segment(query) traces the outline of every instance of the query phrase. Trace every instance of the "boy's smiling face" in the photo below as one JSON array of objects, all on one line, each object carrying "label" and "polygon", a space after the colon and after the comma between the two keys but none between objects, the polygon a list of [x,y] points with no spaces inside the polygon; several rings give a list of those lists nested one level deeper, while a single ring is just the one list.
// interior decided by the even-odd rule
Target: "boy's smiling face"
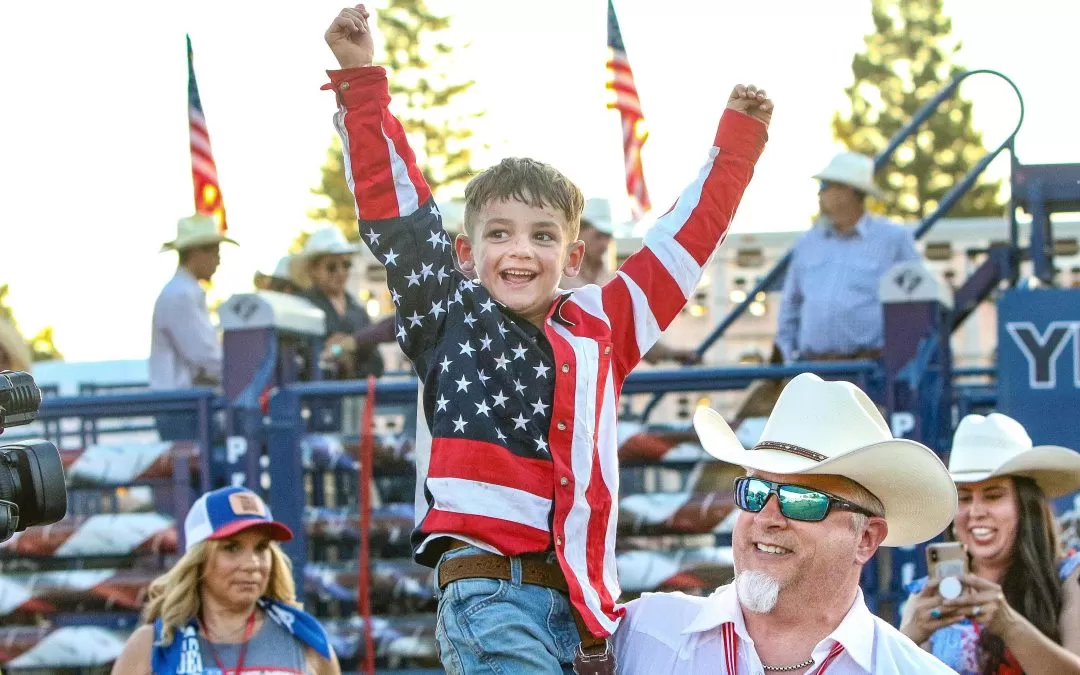
[{"label": "boy's smiling face", "polygon": [[571,241],[566,215],[545,203],[541,206],[534,206],[510,197],[504,200],[490,200],[481,207],[464,234],[457,236],[455,247],[462,270],[476,275],[493,298],[537,326],[541,326],[556,294],[562,275],[575,276],[580,268],[584,249],[583,241]]}]

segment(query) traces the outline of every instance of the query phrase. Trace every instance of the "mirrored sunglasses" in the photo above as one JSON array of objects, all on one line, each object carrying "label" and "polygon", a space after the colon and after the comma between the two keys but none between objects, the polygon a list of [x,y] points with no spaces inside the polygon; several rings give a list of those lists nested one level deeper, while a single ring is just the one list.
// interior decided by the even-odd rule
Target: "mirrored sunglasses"
[{"label": "mirrored sunglasses", "polygon": [[793,484],[782,484],[755,477],[741,477],[736,480],[734,493],[736,506],[742,510],[754,513],[760,512],[766,505],[770,497],[775,494],[778,498],[781,513],[787,518],[798,521],[813,522],[824,520],[832,507],[871,516],[877,515],[864,508],[825,492]]}]

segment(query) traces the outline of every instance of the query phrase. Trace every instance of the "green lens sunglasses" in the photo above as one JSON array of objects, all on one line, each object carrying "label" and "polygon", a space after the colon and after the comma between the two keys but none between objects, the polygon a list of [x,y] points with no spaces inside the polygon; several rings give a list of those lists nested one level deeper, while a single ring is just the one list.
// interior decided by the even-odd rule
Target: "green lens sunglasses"
[{"label": "green lens sunglasses", "polygon": [[877,515],[862,507],[825,492],[793,484],[782,484],[755,477],[741,477],[735,480],[734,491],[734,498],[737,507],[747,512],[758,513],[765,507],[771,495],[776,494],[782,515],[791,520],[814,522],[824,520],[832,507],[871,516]]}]

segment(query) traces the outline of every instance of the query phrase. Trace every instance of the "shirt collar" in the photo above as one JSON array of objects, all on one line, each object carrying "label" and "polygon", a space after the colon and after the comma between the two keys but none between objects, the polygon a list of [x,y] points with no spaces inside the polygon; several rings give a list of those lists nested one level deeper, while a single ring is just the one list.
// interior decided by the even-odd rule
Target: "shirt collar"
[{"label": "shirt collar", "polygon": [[[836,629],[824,639],[840,643],[855,662],[866,672],[870,673],[876,626],[873,617],[866,605],[862,591],[860,588],[850,609]],[[740,639],[749,641],[750,638],[746,629],[741,608],[738,602],[735,586],[732,584],[718,589],[709,597],[708,601],[693,620],[681,633],[686,634],[699,633],[711,630],[730,622],[734,624],[735,630]]]},{"label": "shirt collar", "polygon": [[746,631],[734,584],[730,584],[719,588],[713,593],[694,619],[681,633],[686,634],[704,632],[716,628],[726,623],[733,622],[740,637],[747,640],[749,636]]},{"label": "shirt collar", "polygon": [[187,285],[194,286],[202,290],[202,287],[198,280],[194,276],[187,268],[181,265],[177,267],[175,278],[176,278],[182,281]]},{"label": "shirt collar", "polygon": [[[869,212],[864,212],[860,218],[856,223],[854,227],[854,233],[862,237],[866,236],[870,218]],[[834,225],[828,217],[824,217],[825,228],[824,231],[827,237],[831,237],[837,234]]]}]

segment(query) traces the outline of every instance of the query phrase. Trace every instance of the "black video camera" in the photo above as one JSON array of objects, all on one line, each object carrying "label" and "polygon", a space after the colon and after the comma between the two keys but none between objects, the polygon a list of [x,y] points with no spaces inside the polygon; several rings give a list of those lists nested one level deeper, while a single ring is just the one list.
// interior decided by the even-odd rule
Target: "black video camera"
[{"label": "black video camera", "polygon": [[[51,442],[36,439],[23,442],[0,446],[0,542],[7,541],[15,532],[24,531],[27,527],[55,523],[67,514],[67,497],[65,476],[57,447]],[[30,423],[36,418],[41,402],[40,390],[30,374],[18,371],[0,371],[0,434],[8,426],[16,426]]]}]

